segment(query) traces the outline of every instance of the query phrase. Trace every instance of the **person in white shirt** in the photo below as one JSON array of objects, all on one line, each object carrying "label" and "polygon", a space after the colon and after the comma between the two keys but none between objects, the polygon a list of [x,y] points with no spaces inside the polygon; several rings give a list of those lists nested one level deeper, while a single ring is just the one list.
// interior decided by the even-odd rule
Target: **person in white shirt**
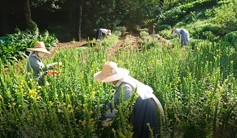
[{"label": "person in white shirt", "polygon": [[181,29],[175,28],[174,30],[173,28],[171,34],[176,35],[174,34],[178,34],[179,35],[179,39],[181,39],[181,47],[184,45],[188,45],[189,40],[190,42],[190,37],[188,36],[190,36],[188,31],[185,29]]},{"label": "person in white shirt", "polygon": [[107,35],[111,35],[111,30],[102,28],[100,28],[97,32],[97,38],[96,39],[101,41],[102,39],[102,34],[105,34],[105,37],[110,39],[111,38]]},{"label": "person in white shirt", "polygon": [[128,101],[132,95],[135,89],[137,88],[136,94],[139,95],[134,105],[131,105],[134,107],[130,116],[131,118],[130,122],[133,124],[133,137],[138,138],[149,138],[150,135],[149,128],[147,125],[148,122],[153,132],[154,137],[159,134],[158,133],[158,127],[162,127],[158,125],[158,121],[159,117],[158,110],[159,110],[162,120],[163,124],[165,121],[164,111],[161,104],[154,94],[152,89],[150,86],[146,85],[130,76],[129,75],[129,71],[126,69],[122,68],[118,68],[116,63],[112,62],[109,62],[104,64],[102,71],[100,71],[94,74],[94,78],[96,81],[108,83],[113,85],[117,88],[114,94],[114,101],[115,107],[120,104],[121,95],[121,91],[123,91],[123,99],[124,101]]}]

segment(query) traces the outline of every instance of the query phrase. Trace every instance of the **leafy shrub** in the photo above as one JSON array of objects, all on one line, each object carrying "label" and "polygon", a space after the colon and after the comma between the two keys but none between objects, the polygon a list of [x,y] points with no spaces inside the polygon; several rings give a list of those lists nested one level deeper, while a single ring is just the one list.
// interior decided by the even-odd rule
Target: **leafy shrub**
[{"label": "leafy shrub", "polygon": [[209,40],[214,40],[215,36],[211,31],[206,31],[204,32],[203,33],[203,37]]},{"label": "leafy shrub", "polygon": [[156,40],[152,40],[148,42],[142,47],[143,52],[144,51],[145,51],[155,47],[157,48],[158,47],[162,47],[160,43]]},{"label": "leafy shrub", "polygon": [[228,29],[233,26],[235,26],[236,22],[237,23],[236,19],[237,15],[235,8],[236,8],[234,5],[234,3],[230,3],[228,4],[223,4],[220,8],[216,8],[215,11],[215,16],[214,21],[219,24],[220,24],[224,27]]},{"label": "leafy shrub", "polygon": [[172,39],[176,37],[175,36],[171,34],[171,29],[168,30],[167,28],[165,31],[164,29],[161,33],[162,36],[168,39]]},{"label": "leafy shrub", "polygon": [[220,35],[223,33],[221,32],[222,30],[221,26],[217,24],[209,24],[205,26],[202,28],[202,29],[203,32],[207,31],[211,31],[213,34]]},{"label": "leafy shrub", "polygon": [[224,38],[226,41],[231,42],[236,42],[237,40],[237,31],[232,31],[234,32],[231,32],[225,35]]},{"label": "leafy shrub", "polygon": [[141,39],[138,41],[139,45],[143,46],[141,47],[142,51],[145,51],[150,49],[154,47],[162,47],[160,43],[155,39],[152,38],[147,31],[148,30],[144,30],[140,32],[140,35],[142,39]]},{"label": "leafy shrub", "polygon": [[163,9],[167,10],[168,9],[169,9],[178,5],[189,3],[194,1],[196,0],[171,0],[167,1],[168,0],[164,1]]},{"label": "leafy shrub", "polygon": [[171,26],[167,24],[161,24],[157,25],[155,29],[156,31],[168,29],[171,29]]},{"label": "leafy shrub", "polygon": [[192,11],[194,11],[198,9],[199,8],[207,7],[211,7],[217,3],[216,0],[200,0],[198,1],[197,1],[183,5],[182,5],[178,7],[173,8],[173,9],[166,12],[162,15],[159,18],[157,24],[158,24],[157,27],[160,24],[165,24],[163,23],[173,25],[183,18],[185,16],[191,12]]},{"label": "leafy shrub", "polygon": [[214,17],[215,13],[214,15],[214,10],[212,9],[207,9],[205,12],[205,16],[208,17]]},{"label": "leafy shrub", "polygon": [[142,39],[144,43],[145,41],[145,43],[151,40],[153,38],[150,37],[148,32],[146,31],[142,31],[141,30],[140,35]]},{"label": "leafy shrub", "polygon": [[30,47],[34,47],[35,42],[38,41],[43,41],[48,49],[52,49],[51,48],[56,46],[56,39],[53,35],[49,35],[48,31],[45,31],[41,36],[39,33],[39,29],[37,28],[37,24],[32,21],[30,22],[29,22],[26,30],[24,31],[22,31],[17,28],[16,29],[14,34],[9,34],[9,35],[4,37],[0,37],[0,55],[1,59],[5,65],[8,62],[14,62],[19,60],[17,59],[21,59],[25,57],[26,57],[26,49]]},{"label": "leafy shrub", "polygon": [[117,27],[112,30],[114,32],[111,32],[117,36],[119,36],[124,35],[124,34],[126,30],[127,29],[123,26],[118,26],[120,27]]}]

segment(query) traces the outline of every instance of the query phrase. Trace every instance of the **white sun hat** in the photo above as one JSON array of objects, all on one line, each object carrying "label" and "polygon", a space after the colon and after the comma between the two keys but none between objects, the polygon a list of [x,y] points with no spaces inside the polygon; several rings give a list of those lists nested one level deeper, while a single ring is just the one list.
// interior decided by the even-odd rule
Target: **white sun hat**
[{"label": "white sun hat", "polygon": [[44,42],[42,42],[38,41],[38,43],[37,41],[34,47],[35,48],[27,48],[27,50],[32,51],[44,52],[45,53],[51,54],[46,48]]},{"label": "white sun hat", "polygon": [[102,71],[100,71],[94,74],[94,78],[96,81],[103,82],[111,82],[122,79],[123,78],[127,76],[128,76],[129,72],[127,69],[122,68],[118,68],[117,64],[114,62],[108,62],[103,65]]}]

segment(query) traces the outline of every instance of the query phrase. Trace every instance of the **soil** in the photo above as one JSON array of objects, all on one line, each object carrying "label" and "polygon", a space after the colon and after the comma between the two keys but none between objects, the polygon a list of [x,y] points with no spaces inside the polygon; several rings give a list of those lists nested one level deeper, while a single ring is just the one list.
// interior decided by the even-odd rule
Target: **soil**
[{"label": "soil", "polygon": [[138,41],[140,38],[140,34],[138,33],[134,33],[132,34],[127,34],[123,36],[119,37],[119,39],[118,43],[107,50],[107,57],[110,57],[118,53],[119,48],[124,47],[122,46],[126,47],[125,41],[126,37],[130,35],[131,37],[132,44],[129,45],[133,48],[131,49],[139,49],[140,47],[141,46],[137,45]]},{"label": "soil", "polygon": [[44,58],[48,59],[46,58],[50,58],[54,57],[54,56],[59,49],[63,49],[68,48],[66,49],[71,49],[76,47],[77,48],[84,46],[89,43],[86,41],[79,42],[77,41],[72,41],[74,42],[70,42],[60,43],[61,42],[57,43],[58,47],[54,47],[53,50],[49,51],[52,53],[50,54],[46,54],[48,55]]},{"label": "soil", "polygon": [[121,47],[122,46],[124,42],[125,36],[121,37],[119,37],[119,39],[118,43],[107,50],[107,55],[108,57],[112,56],[117,53],[117,52],[120,46]]},{"label": "soil", "polygon": [[87,44],[89,42],[85,41],[79,42],[75,41],[73,42],[68,42],[62,43],[58,43],[58,47],[62,48],[70,46],[73,47],[80,47]]},{"label": "soil", "polygon": [[[128,33],[124,35],[120,37],[119,36],[119,41],[114,46],[110,47],[107,51],[107,55],[108,55],[107,57],[113,56],[113,55],[117,54],[118,51],[120,47],[122,47],[126,38],[127,35],[131,35],[132,37],[132,45],[130,45],[134,48],[139,48],[139,45],[138,47],[137,43],[140,38],[140,37],[139,33],[135,33],[131,34]],[[56,52],[59,48],[62,49],[66,48],[68,49],[76,47],[77,48],[84,46],[89,43],[87,41],[77,42],[79,41],[75,41],[73,42],[57,43],[58,47],[56,47],[52,50],[50,55],[46,55],[48,56],[45,58],[50,58],[54,57],[54,56]]]},{"label": "soil", "polygon": [[[138,43],[139,39],[141,39],[139,32],[125,32],[121,37],[120,35],[118,42],[113,46],[109,48],[108,48],[107,52],[107,56],[108,58],[118,53],[119,48],[123,47],[122,46],[126,47],[128,45],[125,43],[126,37],[130,37],[130,39],[132,43],[129,44],[129,46],[136,50],[140,50],[140,45]],[[70,49],[75,47],[78,48],[84,46],[89,43],[86,41],[79,42],[77,41],[72,41],[74,42],[57,43],[58,45],[58,47],[55,47],[53,51],[49,51],[52,53],[49,55],[48,54],[48,58],[53,58],[56,52],[59,48],[61,49],[65,48]],[[153,36],[151,34],[151,37],[154,37],[158,41],[163,44],[169,47],[170,49],[172,46],[172,45],[169,41],[158,34],[157,34]]]}]

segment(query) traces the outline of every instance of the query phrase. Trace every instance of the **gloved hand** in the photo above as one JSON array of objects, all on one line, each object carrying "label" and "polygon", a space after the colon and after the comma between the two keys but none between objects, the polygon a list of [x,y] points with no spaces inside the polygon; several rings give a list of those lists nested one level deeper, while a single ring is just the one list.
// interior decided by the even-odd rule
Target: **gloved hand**
[{"label": "gloved hand", "polygon": [[109,102],[107,106],[109,107],[109,108],[112,114],[113,110],[112,103],[110,101],[110,104]]},{"label": "gloved hand", "polygon": [[55,62],[51,64],[53,65],[51,66],[62,66],[62,62]]},{"label": "gloved hand", "polygon": [[[107,106],[104,104],[100,104],[99,106],[100,108],[104,108],[106,106],[107,109]],[[95,105],[95,108],[97,108],[97,105]]]},{"label": "gloved hand", "polygon": [[[110,102],[111,103],[106,104],[108,105],[102,104],[99,105],[100,108],[104,108],[105,106],[106,109],[110,109],[111,114],[113,110],[112,105],[112,103]],[[97,108],[97,104],[95,107]]]},{"label": "gloved hand", "polygon": [[106,112],[105,117],[108,118],[115,118],[115,117],[118,112],[118,110],[114,110],[116,109],[112,110],[112,113],[110,110]]},{"label": "gloved hand", "polygon": [[[112,103],[111,102],[106,105],[104,104],[100,104],[99,107],[102,108],[106,108],[106,112],[105,117],[108,118],[115,118],[116,113],[117,115],[118,110],[114,109],[113,110]],[[97,105],[95,105],[95,108],[97,108]]]}]

